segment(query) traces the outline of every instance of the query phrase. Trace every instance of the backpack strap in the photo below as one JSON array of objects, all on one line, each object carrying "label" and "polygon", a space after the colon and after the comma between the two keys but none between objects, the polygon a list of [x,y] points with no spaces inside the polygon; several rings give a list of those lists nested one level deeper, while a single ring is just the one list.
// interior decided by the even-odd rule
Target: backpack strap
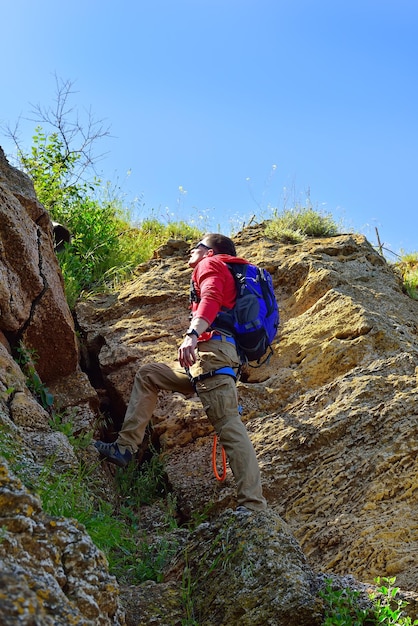
[{"label": "backpack strap", "polygon": [[194,303],[198,303],[200,300],[197,295],[196,287],[194,282],[191,278],[190,282],[189,301],[190,304]]}]

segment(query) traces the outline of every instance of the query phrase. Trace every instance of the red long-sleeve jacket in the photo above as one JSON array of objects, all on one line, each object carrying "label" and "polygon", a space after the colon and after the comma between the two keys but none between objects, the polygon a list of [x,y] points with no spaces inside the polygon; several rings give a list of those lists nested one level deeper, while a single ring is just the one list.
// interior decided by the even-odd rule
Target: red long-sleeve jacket
[{"label": "red long-sleeve jacket", "polygon": [[202,318],[208,322],[208,327],[211,326],[220,310],[225,308],[230,309],[234,307],[236,298],[236,290],[234,278],[226,263],[232,263],[247,264],[250,262],[245,259],[224,254],[219,254],[203,258],[194,269],[192,275],[192,281],[197,299],[191,303],[192,317],[197,317]]}]

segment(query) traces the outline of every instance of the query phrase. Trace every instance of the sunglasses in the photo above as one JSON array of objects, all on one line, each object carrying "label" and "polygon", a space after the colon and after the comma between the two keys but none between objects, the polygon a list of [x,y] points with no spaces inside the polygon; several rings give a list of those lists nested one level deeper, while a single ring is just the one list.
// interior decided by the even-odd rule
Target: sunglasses
[{"label": "sunglasses", "polygon": [[207,250],[211,250],[213,248],[208,247],[208,246],[201,242],[200,242],[195,246],[193,247],[191,251],[197,250],[200,246],[201,247]]}]

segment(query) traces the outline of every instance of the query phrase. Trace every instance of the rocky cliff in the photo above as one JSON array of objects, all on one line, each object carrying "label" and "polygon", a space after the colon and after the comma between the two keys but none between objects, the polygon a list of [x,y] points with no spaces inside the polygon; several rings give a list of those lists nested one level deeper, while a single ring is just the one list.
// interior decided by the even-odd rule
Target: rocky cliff
[{"label": "rocky cliff", "polygon": [[[179,520],[186,521],[210,504],[208,523],[186,536],[187,549],[176,557],[163,583],[122,591],[128,624],[182,624],[181,588],[186,570],[195,577],[195,596],[202,624],[321,624],[317,592],[324,575],[350,575],[369,585],[376,576],[396,576],[399,586],[414,593],[418,583],[416,514],[418,479],[415,460],[417,451],[418,303],[404,294],[397,274],[363,237],[350,234],[287,246],[268,239],[262,225],[246,229],[235,238],[238,254],[266,267],[272,274],[281,314],[281,327],[271,360],[260,369],[246,368],[238,387],[244,418],[259,458],[269,511],[258,519],[240,520],[228,513],[235,503],[234,483],[229,471],[225,482],[219,483],[213,476],[210,459],[213,433],[197,397],[187,400],[176,394],[162,393],[154,416],[152,438],[165,451],[168,480],[177,503]],[[131,280],[117,292],[79,302],[74,315],[81,343],[76,340],[73,319],[65,303],[49,218],[37,201],[30,180],[9,166],[0,152],[0,311],[0,422],[24,445],[27,465],[36,473],[44,460],[55,454],[62,463],[72,463],[75,455],[64,435],[52,432],[44,409],[35,401],[12,354],[21,340],[38,354],[37,370],[63,408],[71,406],[80,430],[92,428],[101,403],[114,422],[109,437],[116,432],[122,420],[137,366],[150,361],[174,362],[178,343],[187,325],[188,284],[187,247],[183,242],[170,242],[155,253],[154,259],[138,268]],[[6,589],[16,581],[28,607],[31,598],[41,618],[36,623],[65,624],[71,611],[80,624],[124,623],[116,585],[84,531],[60,520],[60,548],[56,548],[56,520],[46,517],[34,495],[26,491],[4,465],[0,496],[2,502],[0,556]],[[30,566],[23,552],[30,544],[35,555],[40,544],[57,554],[48,566],[40,559]],[[84,566],[69,568],[64,556],[77,541],[86,545]],[[211,573],[214,558],[229,565],[212,575],[202,573],[202,562]],[[77,578],[87,602],[80,602],[68,580]],[[65,606],[62,621],[52,621],[58,596]],[[41,600],[50,580],[57,594],[52,602]],[[232,552],[224,554],[226,540],[218,544],[217,537],[229,537]],[[18,615],[15,603],[9,601],[10,615]],[[217,548],[208,563],[209,546]],[[103,482],[113,475],[103,473]],[[230,585],[235,599],[231,604]]]},{"label": "rocky cliff", "polygon": [[[281,311],[281,327],[273,359],[260,369],[247,369],[239,386],[243,417],[252,436],[262,469],[264,488],[271,507],[288,522],[314,567],[341,573],[351,572],[362,579],[371,580],[377,575],[396,575],[403,586],[414,588],[418,582],[415,555],[418,546],[415,525],[417,428],[418,304],[403,293],[398,275],[362,236],[348,235],[308,241],[300,245],[284,246],[264,238],[262,227],[254,227],[236,237],[239,254],[267,267],[272,274]],[[138,276],[115,296],[90,300],[77,306],[77,318],[116,406],[124,408],[138,363],[153,360],[174,361],[178,341],[187,324],[187,294],[189,275],[184,257],[159,258],[140,268]],[[199,404],[166,393],[155,414],[155,429],[169,453],[169,477],[188,510],[213,499],[221,508],[233,501],[233,481],[220,486],[212,480],[209,465],[211,435]]]}]

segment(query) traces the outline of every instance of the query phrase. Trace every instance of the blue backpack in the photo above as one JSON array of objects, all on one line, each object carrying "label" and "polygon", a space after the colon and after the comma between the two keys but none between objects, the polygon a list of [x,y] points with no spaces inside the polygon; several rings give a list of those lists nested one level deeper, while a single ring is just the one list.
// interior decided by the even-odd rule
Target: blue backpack
[{"label": "blue backpack", "polygon": [[[239,353],[244,362],[257,362],[259,366],[267,362],[273,352],[271,345],[277,333],[279,324],[279,313],[278,306],[275,296],[271,274],[265,269],[252,264],[244,264],[226,263],[235,279],[237,290],[237,297],[235,306],[232,310],[221,311],[212,326],[232,331],[237,343]],[[265,359],[260,361],[268,353]]]}]

